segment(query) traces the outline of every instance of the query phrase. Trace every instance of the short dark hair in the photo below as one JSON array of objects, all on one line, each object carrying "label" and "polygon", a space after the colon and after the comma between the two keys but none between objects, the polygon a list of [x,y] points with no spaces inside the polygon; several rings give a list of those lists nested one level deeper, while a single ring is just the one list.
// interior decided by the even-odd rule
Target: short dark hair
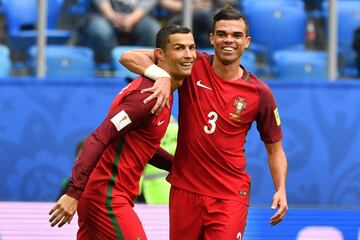
[{"label": "short dark hair", "polygon": [[215,30],[215,23],[221,20],[238,20],[242,19],[244,22],[246,27],[245,32],[247,37],[249,34],[249,28],[247,20],[243,14],[238,10],[230,6],[227,7],[222,9],[215,14],[213,18],[213,33]]},{"label": "short dark hair", "polygon": [[160,48],[164,50],[166,49],[166,46],[168,42],[169,36],[173,34],[180,33],[187,34],[185,33],[190,33],[191,31],[188,27],[181,25],[169,24],[167,25],[166,25],[160,29],[156,36],[156,48]]}]

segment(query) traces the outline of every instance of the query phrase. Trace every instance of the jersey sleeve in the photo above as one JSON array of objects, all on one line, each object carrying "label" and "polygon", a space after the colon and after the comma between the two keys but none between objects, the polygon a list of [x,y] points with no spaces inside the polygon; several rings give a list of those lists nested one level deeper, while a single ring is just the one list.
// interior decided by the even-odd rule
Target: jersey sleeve
[{"label": "jersey sleeve", "polygon": [[81,152],[72,170],[72,174],[66,194],[77,199],[79,199],[84,190],[89,177],[100,158],[106,147],[115,140],[123,136],[131,130],[140,128],[148,124],[148,122],[155,116],[151,113],[151,109],[156,101],[153,101],[147,104],[143,104],[142,100],[151,94],[141,94],[140,91],[134,91],[125,97],[121,103],[111,111],[105,119],[91,135],[86,139],[83,150]]},{"label": "jersey sleeve", "polygon": [[199,51],[196,51],[196,55],[197,59],[207,58],[211,57],[210,56],[208,53]]},{"label": "jersey sleeve", "polygon": [[273,143],[278,141],[282,139],[281,121],[278,113],[278,109],[274,98],[269,87],[264,84],[259,89],[260,98],[259,103],[259,108],[256,121],[257,123],[257,128],[260,134],[262,141],[266,143]]},{"label": "jersey sleeve", "polygon": [[170,170],[172,166],[173,158],[174,158],[173,155],[172,155],[162,148],[160,146],[159,149],[158,149],[148,163],[158,168],[168,171],[170,171]]}]

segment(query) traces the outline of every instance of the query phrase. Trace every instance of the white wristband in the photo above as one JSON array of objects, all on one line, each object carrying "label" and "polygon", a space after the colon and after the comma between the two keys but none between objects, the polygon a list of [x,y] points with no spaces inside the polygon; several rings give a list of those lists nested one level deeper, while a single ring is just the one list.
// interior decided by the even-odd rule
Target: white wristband
[{"label": "white wristband", "polygon": [[171,77],[168,72],[167,72],[161,68],[154,64],[151,65],[145,69],[144,73],[144,77],[145,76],[155,81],[160,78],[166,77],[167,78],[171,78]]}]

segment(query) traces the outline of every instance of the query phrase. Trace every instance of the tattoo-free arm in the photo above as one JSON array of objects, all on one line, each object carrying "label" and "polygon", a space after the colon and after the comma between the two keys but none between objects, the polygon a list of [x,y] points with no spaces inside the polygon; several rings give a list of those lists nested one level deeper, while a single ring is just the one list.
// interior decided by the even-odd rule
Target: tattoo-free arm
[{"label": "tattoo-free arm", "polygon": [[268,160],[269,166],[276,191],[273,197],[271,208],[273,209],[278,208],[278,211],[271,217],[270,222],[271,225],[275,225],[282,221],[285,216],[286,212],[288,211],[288,207],[286,193],[287,164],[287,160],[282,145],[282,141],[277,141],[279,142],[265,144],[266,149],[268,154]]},{"label": "tattoo-free arm", "polygon": [[[120,63],[128,69],[133,72],[142,75],[144,75],[145,70],[152,65],[155,64],[155,60],[154,51],[150,50],[130,50],[123,53],[119,60]],[[168,102],[170,94],[171,83],[170,78],[162,77],[164,78],[152,79],[152,80],[156,81],[153,86],[153,87],[142,90],[142,93],[149,92],[153,93],[143,101],[145,104],[156,98],[156,102],[154,106],[151,111],[153,113],[159,114],[163,109]]]},{"label": "tattoo-free arm", "polygon": [[119,61],[121,64],[131,71],[135,73],[140,75],[144,75],[144,73],[145,69],[149,67],[150,65],[155,64],[155,59],[153,50],[135,49],[137,50],[130,50],[125,52],[120,56]]}]

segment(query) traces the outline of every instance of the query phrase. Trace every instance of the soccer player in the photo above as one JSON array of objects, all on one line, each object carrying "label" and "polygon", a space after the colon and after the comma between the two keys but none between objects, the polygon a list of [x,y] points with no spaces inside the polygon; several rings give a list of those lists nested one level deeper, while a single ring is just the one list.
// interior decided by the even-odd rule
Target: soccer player
[{"label": "soccer player", "polygon": [[[139,190],[139,181],[145,165],[154,155],[158,156],[155,160],[164,160],[152,163],[164,169],[169,169],[171,165],[172,156],[159,149],[160,143],[170,121],[171,109],[166,107],[159,115],[152,114],[151,109],[154,102],[146,106],[142,102],[144,98],[140,91],[153,85],[153,81],[145,77],[139,77],[122,90],[114,99],[107,116],[101,124],[86,140],[82,151],[73,169],[71,179],[67,191],[59,200],[49,213],[51,226],[63,226],[67,221],[69,224],[74,214],[78,210],[78,217],[79,229],[77,235],[77,239],[128,239],[145,240],[146,236],[140,220],[133,210],[134,200]],[[156,40],[156,48],[154,52],[158,59],[158,66],[152,65],[147,71],[147,76],[166,76],[171,79],[171,92],[181,85],[185,77],[190,75],[192,66],[196,57],[194,39],[189,29],[183,26],[173,25],[164,26],[158,33]]]},{"label": "soccer player", "polygon": [[[257,128],[264,143],[267,151],[269,165],[276,191],[273,197],[271,208],[279,208],[270,220],[270,224],[274,225],[282,221],[288,209],[286,194],[287,160],[281,142],[282,137],[281,124],[277,107],[270,89],[267,85],[240,65],[241,56],[251,41],[247,23],[243,15],[237,10],[233,8],[226,8],[221,10],[214,16],[213,31],[210,35],[210,41],[214,48],[215,55],[197,52],[197,59],[194,64],[191,75],[179,89],[180,104],[179,115],[179,127],[178,142],[174,160],[168,179],[172,185],[170,193],[170,240],[196,240],[200,239],[215,240],[242,239],[246,223],[249,203],[250,189],[250,178],[246,170],[246,161],[244,145],[247,133],[253,122],[257,122]],[[123,54],[120,61],[131,70],[140,73],[156,60],[151,52],[130,51]],[[157,79],[153,87],[144,91],[154,91],[153,95],[144,101],[160,96],[166,101],[165,90],[160,87],[166,84],[166,78]]]}]

